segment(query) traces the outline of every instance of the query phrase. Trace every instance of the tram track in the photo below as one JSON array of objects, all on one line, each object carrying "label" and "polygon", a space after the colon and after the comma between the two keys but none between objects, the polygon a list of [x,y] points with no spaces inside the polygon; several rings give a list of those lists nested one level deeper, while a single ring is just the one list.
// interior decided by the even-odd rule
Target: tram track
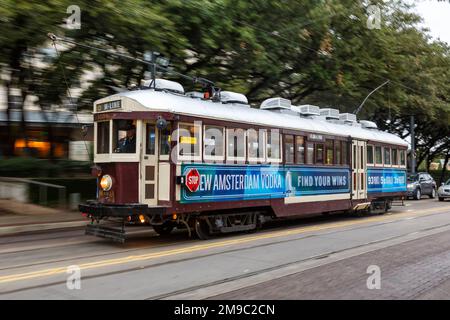
[{"label": "tram track", "polygon": [[[402,238],[409,236],[444,228],[450,226],[450,223],[447,224],[425,228],[416,231],[376,240],[339,250],[335,250],[306,258],[297,260],[271,267],[258,270],[240,275],[206,283],[162,294],[150,296],[142,300],[160,300],[202,289],[204,289],[218,285],[248,278],[274,271],[298,264],[316,260],[321,260],[330,256],[365,247],[366,246],[379,244]],[[100,274],[85,276],[82,278],[85,280],[91,280],[114,275],[118,275],[141,270],[154,268],[192,260],[200,259],[217,255],[231,253],[256,248],[266,247],[271,245],[299,240],[298,238],[280,241],[257,245],[250,248],[239,248],[198,256],[163,262],[145,266],[134,267],[121,270],[113,271]],[[48,287],[60,285],[64,285],[67,281],[56,281],[48,283],[32,286],[6,291],[0,292],[0,296],[17,293],[30,290],[41,289]],[[309,235],[302,238],[310,238],[318,235]]]},{"label": "tram track", "polygon": [[[136,252],[148,249],[158,249],[171,246],[177,244],[183,244],[188,245],[199,241],[195,239],[176,239],[169,242],[171,236],[166,236],[163,238],[158,238],[158,241],[164,241],[164,243],[155,245],[153,244],[136,248],[125,249],[118,251],[111,251],[98,254],[94,254],[70,257],[62,259],[40,261],[35,263],[9,266],[0,268],[0,271],[31,267],[48,264],[65,262],[80,259],[89,259],[101,257]],[[272,232],[295,230],[297,228],[304,228],[318,226],[322,226],[326,227],[328,224],[336,222],[352,222],[356,221],[364,223],[364,219],[377,217],[376,215],[354,218],[346,220],[345,217],[330,222],[325,219],[325,223],[317,225],[312,223],[299,226],[297,225],[289,227],[283,226],[277,226],[263,230],[257,234],[261,235],[268,234]],[[404,219],[410,219],[411,217],[407,217],[405,218],[399,217],[401,219],[390,221],[380,222],[373,224],[360,226],[358,223],[355,227],[346,228],[346,230],[352,230],[368,228],[379,225],[402,221]],[[288,242],[295,240],[317,236],[317,234],[311,234],[313,235],[301,236],[291,240],[284,240],[272,242],[266,245]],[[413,218],[423,218],[435,215],[446,214],[446,211],[422,215],[412,217]],[[321,235],[328,235],[340,232],[342,230],[334,230],[321,233]],[[30,250],[25,250],[23,251],[19,251],[3,253],[0,253],[0,257],[5,254],[18,253],[22,253]],[[397,217],[397,214],[408,213],[406,212],[400,212],[382,217]],[[215,238],[218,239],[233,239],[229,235],[225,235],[221,238]],[[97,244],[103,241],[95,241],[86,243],[90,244]],[[229,251],[232,252],[247,249],[245,248]],[[234,236],[242,236],[242,234],[238,234]],[[33,250],[40,250],[40,248],[32,249]],[[254,246],[255,248],[260,246]]]},{"label": "tram track", "polygon": [[[85,276],[84,279],[94,279],[114,275],[122,274],[145,269],[149,269],[172,264],[209,257],[222,254],[232,253],[257,248],[265,247],[282,243],[290,242],[313,237],[327,235],[343,231],[343,229],[339,229],[317,234],[304,235],[303,232],[300,237],[269,242],[238,248],[234,248],[227,250],[178,259],[136,267],[132,267],[120,270]],[[245,277],[249,277],[258,274],[285,267],[292,264],[304,262],[309,260],[320,259],[330,255],[371,244],[377,243],[403,237],[409,234],[418,233],[445,227],[450,225],[450,223],[427,228],[423,228],[414,232],[381,239],[344,249],[325,253],[315,256],[295,261],[246,274],[216,281],[206,284],[172,292],[162,295],[148,297],[147,299],[161,299],[185,292],[187,292],[201,288],[236,280]],[[66,281],[56,281],[48,283],[25,287],[2,292],[0,295],[14,293],[57,285],[64,284]],[[360,225],[350,228],[345,228],[345,231],[368,228],[385,224],[399,222],[409,219],[409,217],[367,225]],[[438,212],[429,214],[416,216],[415,218],[422,218],[429,217],[434,215],[447,214],[447,212]],[[73,260],[73,258],[57,261],[60,262]],[[98,256],[109,255],[107,254],[89,256],[92,258]],[[130,249],[130,251],[141,250],[142,248],[137,249]],[[20,267],[11,267],[10,269],[15,269]]]},{"label": "tram track", "polygon": [[[8,235],[4,235],[0,236],[0,246],[13,245],[24,243],[39,241],[55,240],[59,239],[63,239],[68,237],[67,233],[72,233],[84,230],[84,227],[73,227],[68,230],[66,229],[57,229],[43,230],[30,232],[25,235],[16,234]],[[50,234],[64,234],[60,236],[53,236]],[[81,234],[77,233],[73,235],[76,236]],[[40,238],[42,235],[47,237]],[[14,240],[18,238],[21,240]]]},{"label": "tram track", "polygon": [[[187,238],[185,239],[171,239],[175,235],[171,235],[158,238],[157,242],[165,242],[161,244],[153,244],[136,248],[124,249],[117,251],[106,252],[99,254],[86,255],[70,257],[64,259],[48,260],[38,262],[30,264],[24,264],[5,267],[0,267],[0,271],[31,267],[48,264],[65,262],[77,259],[88,259],[106,256],[135,252],[148,249],[155,249],[167,247],[176,244],[188,244],[197,242],[200,240]],[[305,223],[302,221],[293,225],[292,225],[292,221],[279,221],[273,222],[264,229],[260,230],[259,234],[293,229],[301,227],[307,227],[317,225],[317,221],[310,221],[311,219],[307,218],[309,222]],[[329,217],[314,217],[321,222],[325,222],[324,225],[338,221],[356,221],[361,219],[361,217],[356,218],[347,216],[340,216],[336,215],[334,220]],[[53,248],[53,246],[49,247],[42,246],[30,249],[19,250],[3,252],[0,251],[0,257],[3,255],[14,254]],[[89,240],[78,243],[62,243],[56,246],[58,247],[82,244],[97,244],[106,243],[106,241],[102,239],[97,239],[95,238],[90,241]],[[233,235],[228,234],[222,236],[222,239],[233,237]],[[146,238],[142,241],[146,241],[152,238]],[[179,234],[184,233],[184,231],[180,230]],[[285,225],[290,222],[291,222],[290,226]],[[243,235],[242,234],[235,234],[234,236]],[[281,241],[277,243],[282,243],[285,241]],[[128,243],[128,245],[133,245],[132,243]],[[308,236],[299,238],[307,238]],[[61,239],[65,237],[57,237]],[[334,232],[330,232],[331,235]]]},{"label": "tram track", "polygon": [[[315,260],[321,260],[331,256],[372,245],[381,244],[381,243],[403,238],[412,235],[419,234],[425,232],[444,228],[450,226],[450,223],[447,224],[429,228],[425,228],[421,230],[373,241],[358,245],[353,247],[336,250],[324,253],[303,259],[298,260],[259,270],[232,277],[227,278],[191,287],[166,293],[145,298],[142,300],[162,300],[199,290],[208,288],[219,285],[260,275],[266,273],[279,270],[291,266]],[[303,270],[298,273],[305,271]]]}]

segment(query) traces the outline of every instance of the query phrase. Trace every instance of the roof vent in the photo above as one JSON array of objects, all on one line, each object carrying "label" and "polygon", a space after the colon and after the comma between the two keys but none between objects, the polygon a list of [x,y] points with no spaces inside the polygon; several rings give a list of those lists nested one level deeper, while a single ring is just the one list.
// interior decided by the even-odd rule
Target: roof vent
[{"label": "roof vent", "polygon": [[192,91],[186,93],[186,96],[193,98],[203,99],[204,97],[204,93],[200,92]]},{"label": "roof vent", "polygon": [[[177,82],[164,79],[155,79],[156,85],[155,84],[156,89],[169,91],[175,93],[184,94],[184,90],[183,86],[179,83]],[[142,86],[145,87],[152,88],[153,86],[153,80],[145,80],[142,82]]]},{"label": "roof vent", "polygon": [[360,120],[359,122],[362,126],[363,128],[370,129],[378,129],[377,124],[375,122],[371,121],[364,120]]},{"label": "roof vent", "polygon": [[260,106],[260,109],[267,109],[265,110],[274,109],[286,109],[290,110],[291,108],[291,101],[287,99],[276,97],[278,98],[270,98],[263,101]]},{"label": "roof vent", "polygon": [[339,118],[339,110],[331,108],[322,108],[324,109],[320,109],[320,116],[322,116],[329,120],[333,119],[334,120],[338,120]]},{"label": "roof vent", "polygon": [[248,104],[248,100],[246,96],[240,93],[233,92],[229,91],[221,91],[220,95],[221,101],[221,102],[225,103],[229,103]]},{"label": "roof vent", "polygon": [[320,109],[318,106],[310,105],[300,105],[302,106],[297,106],[297,108],[296,108],[301,115],[304,116],[319,116],[320,114]]},{"label": "roof vent", "polygon": [[351,113],[342,113],[340,114],[339,115],[339,120],[341,120],[348,123],[352,123],[357,121],[356,115]]}]

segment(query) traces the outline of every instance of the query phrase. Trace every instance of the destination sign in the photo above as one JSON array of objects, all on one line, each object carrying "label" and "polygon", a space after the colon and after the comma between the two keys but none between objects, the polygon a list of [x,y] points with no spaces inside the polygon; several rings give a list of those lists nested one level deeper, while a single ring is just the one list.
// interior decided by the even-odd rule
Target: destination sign
[{"label": "destination sign", "polygon": [[117,100],[115,101],[111,101],[103,103],[97,104],[96,109],[97,112],[107,111],[115,109],[120,109],[121,107],[121,100]]},{"label": "destination sign", "polygon": [[308,135],[308,140],[313,141],[324,141],[324,139],[323,135],[319,134],[316,134],[312,133]]}]

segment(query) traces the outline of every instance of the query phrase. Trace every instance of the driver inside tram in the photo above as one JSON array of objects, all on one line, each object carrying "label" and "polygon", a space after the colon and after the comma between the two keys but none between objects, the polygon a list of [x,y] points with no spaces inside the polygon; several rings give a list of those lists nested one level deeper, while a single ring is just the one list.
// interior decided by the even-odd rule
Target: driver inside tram
[{"label": "driver inside tram", "polygon": [[118,146],[116,150],[116,152],[121,153],[135,153],[136,149],[136,129],[135,125],[131,124],[126,128],[126,133],[125,137],[124,137],[118,141]]}]

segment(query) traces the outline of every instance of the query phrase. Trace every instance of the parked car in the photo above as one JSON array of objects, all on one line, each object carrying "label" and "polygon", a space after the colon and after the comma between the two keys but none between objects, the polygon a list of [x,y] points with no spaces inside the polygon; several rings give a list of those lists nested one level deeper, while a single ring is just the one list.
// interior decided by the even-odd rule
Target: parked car
[{"label": "parked car", "polygon": [[439,201],[444,201],[445,198],[450,198],[450,179],[449,179],[439,187],[438,191],[438,195]]},{"label": "parked car", "polygon": [[415,174],[409,174],[407,178],[407,197],[413,197],[416,201],[420,199],[422,195],[427,195],[431,198],[436,198],[436,190],[437,186],[435,181],[428,173],[424,172],[420,172]]}]

